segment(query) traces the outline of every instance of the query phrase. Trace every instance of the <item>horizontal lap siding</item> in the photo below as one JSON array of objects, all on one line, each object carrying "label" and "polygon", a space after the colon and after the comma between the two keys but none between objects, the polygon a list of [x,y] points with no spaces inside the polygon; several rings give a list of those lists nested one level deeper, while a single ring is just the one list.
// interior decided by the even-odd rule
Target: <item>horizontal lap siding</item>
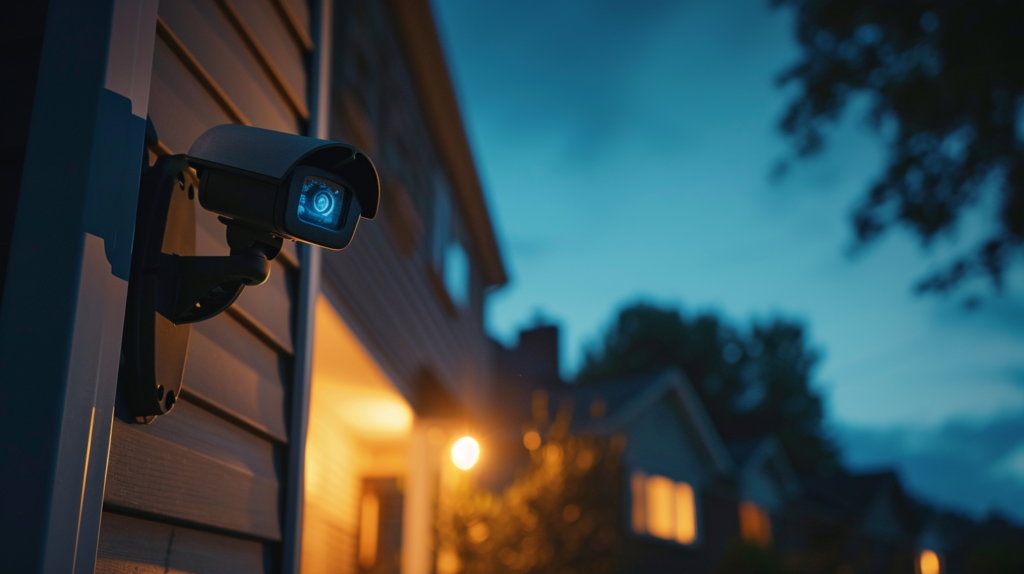
[{"label": "horizontal lap siding", "polygon": [[249,574],[266,570],[267,553],[261,543],[177,526],[108,513],[103,516],[102,533],[97,554],[96,574],[163,574],[169,572],[185,572],[199,574]]},{"label": "horizontal lap siding", "polygon": [[[148,425],[114,421],[97,572],[257,572],[278,570],[282,529],[283,476],[288,446],[288,412],[293,345],[292,333],[297,257],[291,243],[273,263],[270,279],[263,285],[246,289],[233,308],[211,320],[193,326],[181,398],[173,411]],[[149,110],[163,149],[183,154],[205,129],[240,119],[256,126],[293,133],[303,132],[306,94],[305,48],[301,36],[308,33],[308,11],[294,7],[286,0],[182,0],[160,3],[161,26],[167,27],[156,39]],[[197,255],[227,255],[224,226],[213,214],[197,212]],[[286,20],[289,13],[301,28]],[[239,34],[248,30],[249,40]]]},{"label": "horizontal lap siding", "polygon": [[361,487],[359,473],[366,463],[366,455],[358,441],[341,425],[324,414],[324,401],[318,400],[316,384],[314,385],[308,429],[305,486],[306,504],[304,508],[302,570],[304,574],[353,574],[357,569],[357,548]]},{"label": "horizontal lap siding", "polygon": [[[410,391],[424,368],[433,371],[451,392],[472,407],[482,405],[491,378],[490,351],[483,325],[479,267],[472,244],[464,243],[473,259],[469,306],[453,309],[431,264],[433,188],[439,174],[445,172],[421,110],[421,104],[402,52],[396,31],[385,4],[364,0],[336,1],[335,38],[332,77],[331,138],[370,145],[383,185],[380,218],[372,222],[362,222],[352,245],[342,252],[324,252],[323,269],[326,287],[353,326],[401,386]],[[401,202],[387,195],[408,193],[407,204],[421,228],[408,231],[414,245],[405,247],[391,224],[418,226],[389,212]],[[356,94],[352,99],[341,94]]]}]

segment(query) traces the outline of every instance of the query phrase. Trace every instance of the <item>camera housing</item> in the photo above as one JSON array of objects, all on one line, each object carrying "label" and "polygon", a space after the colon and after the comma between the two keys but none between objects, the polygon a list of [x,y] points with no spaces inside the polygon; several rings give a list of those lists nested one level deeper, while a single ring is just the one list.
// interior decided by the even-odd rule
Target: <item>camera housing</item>
[{"label": "camera housing", "polygon": [[[336,250],[348,246],[361,218],[374,218],[379,200],[379,179],[372,161],[354,146],[240,125],[221,125],[208,130],[195,141],[187,155],[164,155],[142,170],[122,342],[122,363],[119,369],[119,386],[127,414],[137,422],[148,423],[171,410],[180,394],[192,324],[210,319],[227,310],[247,287],[264,284],[286,238]],[[202,208],[220,215],[226,227],[227,256],[195,256],[196,194]],[[151,145],[159,141],[151,122],[147,122],[147,139]]]},{"label": "camera housing", "polygon": [[379,201],[379,179],[373,163],[357,148],[345,144],[240,125],[221,125],[208,130],[195,141],[188,153],[189,165],[197,170],[200,179],[199,200],[202,207],[229,219],[226,223],[268,233],[281,238],[304,242],[335,250],[343,249],[351,240],[360,218],[374,219]]}]

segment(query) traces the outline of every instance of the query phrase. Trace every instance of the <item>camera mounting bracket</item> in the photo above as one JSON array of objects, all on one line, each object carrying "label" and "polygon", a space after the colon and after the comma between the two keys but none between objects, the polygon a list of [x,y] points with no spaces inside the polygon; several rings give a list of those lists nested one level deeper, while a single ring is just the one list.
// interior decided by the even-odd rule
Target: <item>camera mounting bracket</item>
[{"label": "camera mounting bracket", "polygon": [[160,156],[152,167],[144,167],[141,181],[122,343],[122,363],[119,372],[119,383],[129,415],[139,423],[148,423],[171,410],[180,394],[192,324],[212,318],[229,308],[238,298],[245,286],[263,284],[269,277],[271,260],[279,254],[284,240],[267,232],[249,229],[229,219],[220,218],[227,226],[228,256],[195,256],[195,198],[200,184],[185,155]]}]

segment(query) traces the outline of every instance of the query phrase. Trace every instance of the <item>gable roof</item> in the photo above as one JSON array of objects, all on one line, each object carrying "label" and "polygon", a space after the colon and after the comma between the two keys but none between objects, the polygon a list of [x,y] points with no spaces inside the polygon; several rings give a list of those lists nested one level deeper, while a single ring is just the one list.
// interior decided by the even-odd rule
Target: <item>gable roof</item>
[{"label": "gable roof", "polygon": [[787,497],[794,498],[800,495],[801,489],[799,478],[793,469],[779,439],[771,434],[759,438],[734,441],[728,442],[727,447],[741,476],[765,470],[777,480]]},{"label": "gable roof", "polygon": [[[683,372],[674,368],[604,381],[552,393],[552,399],[571,402],[572,420],[571,429],[600,434],[613,434],[622,431],[666,396],[674,397],[685,416],[684,424],[692,430],[700,446],[720,474],[732,474],[734,470],[733,462],[694,389]],[[598,417],[591,416],[594,403],[601,403],[605,409],[603,415]]]}]

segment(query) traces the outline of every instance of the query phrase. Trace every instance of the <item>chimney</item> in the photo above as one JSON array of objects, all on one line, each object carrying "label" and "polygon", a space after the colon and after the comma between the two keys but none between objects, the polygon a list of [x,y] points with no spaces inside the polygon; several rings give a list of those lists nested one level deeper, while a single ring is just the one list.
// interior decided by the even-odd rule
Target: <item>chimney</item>
[{"label": "chimney", "polygon": [[519,336],[519,341],[516,352],[527,365],[522,365],[528,368],[530,372],[545,382],[560,382],[559,361],[559,328],[555,325],[543,325],[520,331]]}]

